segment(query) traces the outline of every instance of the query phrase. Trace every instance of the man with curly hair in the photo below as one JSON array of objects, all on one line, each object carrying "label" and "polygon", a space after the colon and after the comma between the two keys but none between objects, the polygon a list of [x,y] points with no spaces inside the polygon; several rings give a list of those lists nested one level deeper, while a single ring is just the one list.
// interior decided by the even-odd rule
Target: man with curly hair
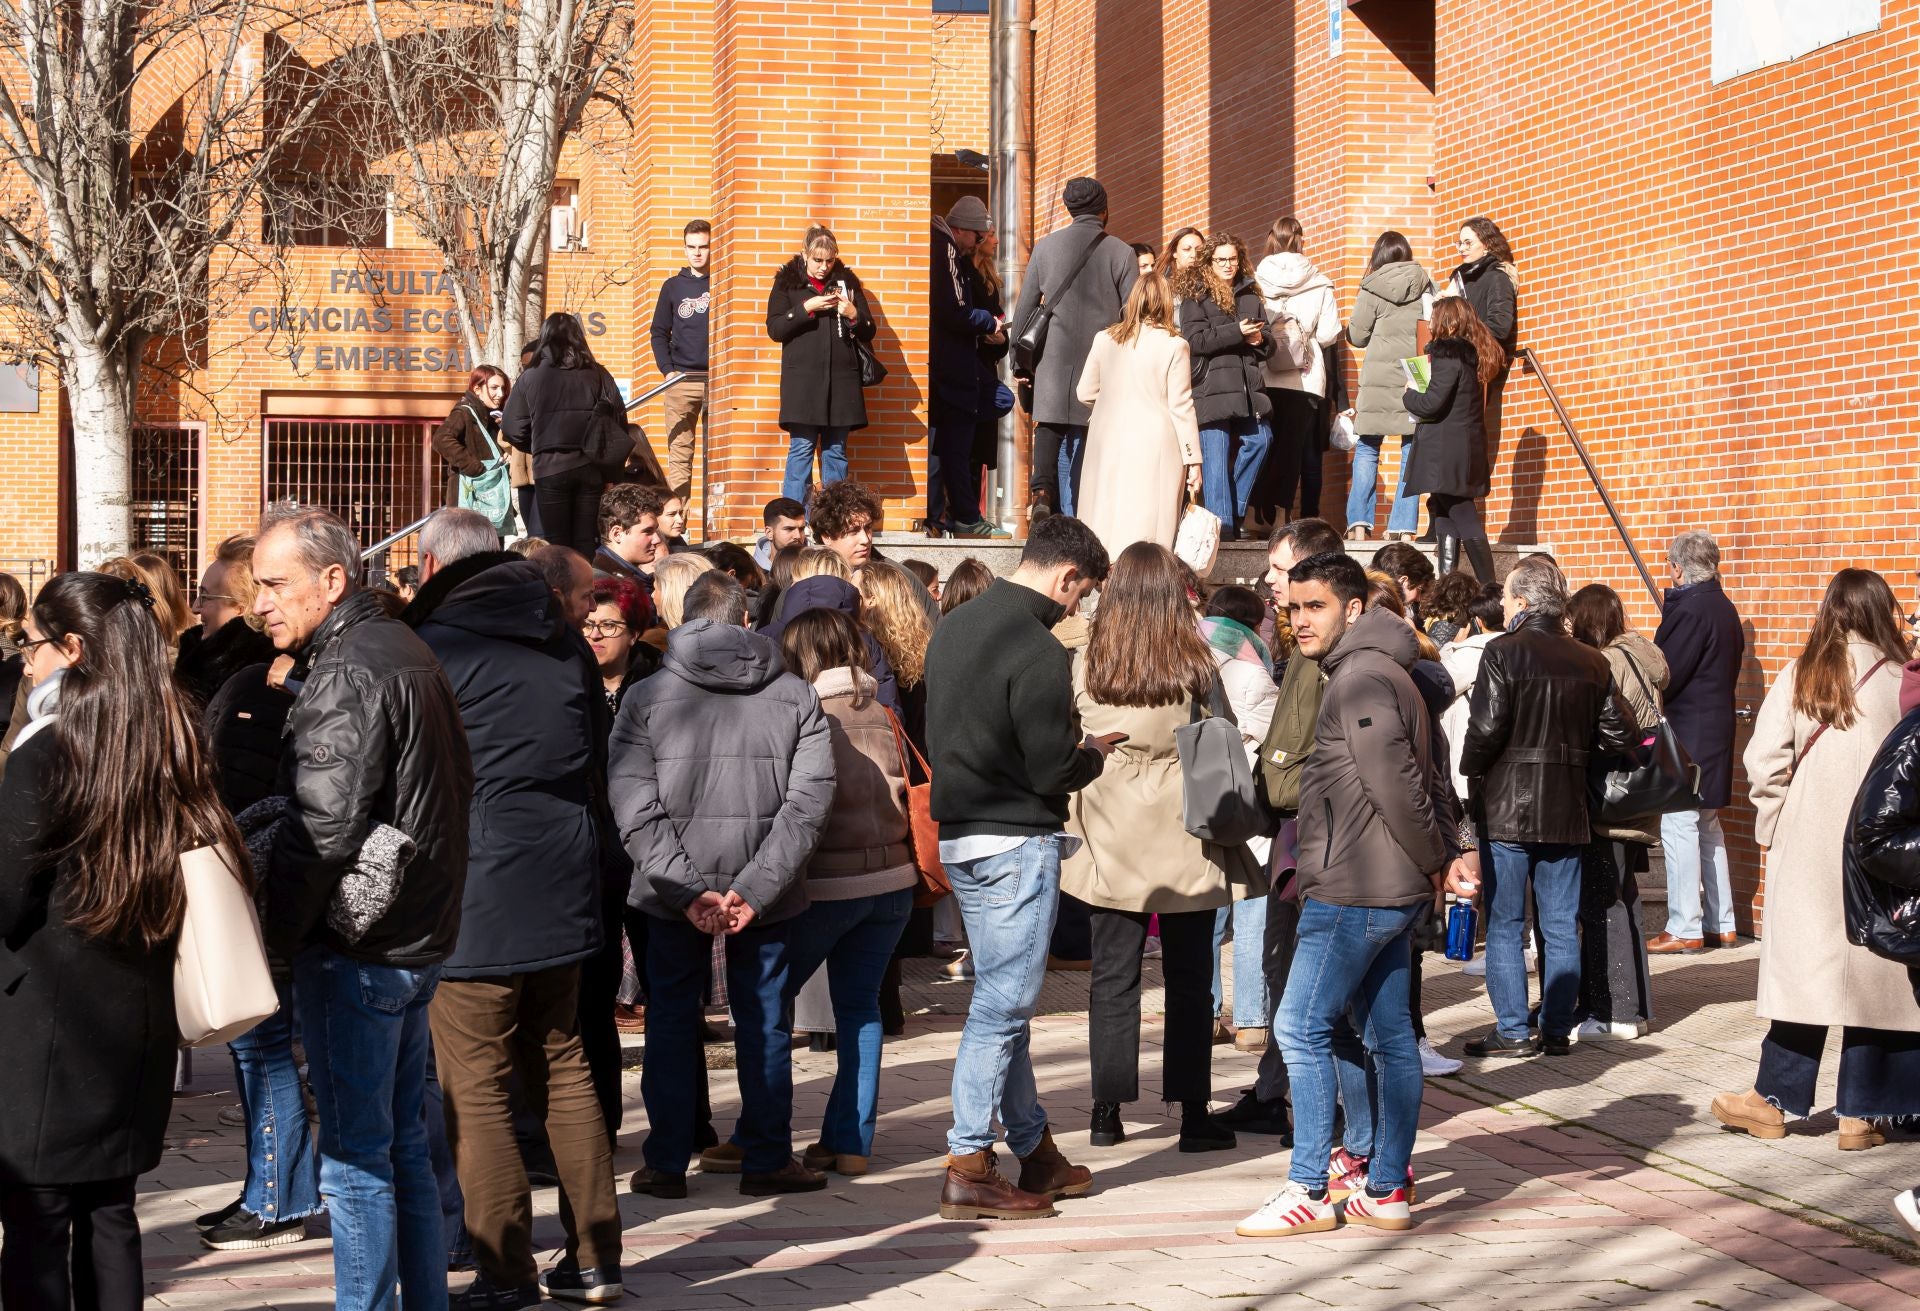
[{"label": "man with curly hair", "polygon": [[881,521],[881,508],[877,498],[860,483],[849,479],[821,484],[813,490],[808,503],[808,518],[817,543],[835,552],[847,565],[857,586],[860,574],[873,554],[873,541]]}]

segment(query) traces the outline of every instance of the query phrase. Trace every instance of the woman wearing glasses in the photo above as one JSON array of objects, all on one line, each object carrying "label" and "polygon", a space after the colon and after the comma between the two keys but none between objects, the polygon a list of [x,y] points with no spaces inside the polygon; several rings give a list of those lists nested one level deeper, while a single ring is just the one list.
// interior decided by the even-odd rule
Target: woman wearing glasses
[{"label": "woman wearing glasses", "polygon": [[593,606],[581,629],[591,648],[603,681],[603,689],[609,710],[608,729],[628,688],[657,670],[661,655],[651,646],[638,640],[654,620],[652,605],[638,585],[626,578],[604,577],[596,579],[593,586]]},{"label": "woman wearing glasses", "polygon": [[1179,298],[1178,326],[1190,349],[1192,398],[1198,422],[1203,471],[1202,501],[1220,519],[1222,540],[1234,540],[1271,441],[1268,417],[1270,410],[1260,366],[1274,350],[1259,290],[1252,280],[1243,244],[1231,234],[1218,234],[1205,242],[1206,261],[1175,269],[1171,285]]}]

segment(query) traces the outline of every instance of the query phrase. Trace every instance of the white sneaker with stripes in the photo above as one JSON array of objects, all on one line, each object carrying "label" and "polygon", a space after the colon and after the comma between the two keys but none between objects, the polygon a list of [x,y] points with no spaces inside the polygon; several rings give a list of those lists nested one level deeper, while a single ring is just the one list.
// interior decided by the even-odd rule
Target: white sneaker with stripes
[{"label": "white sneaker with stripes", "polygon": [[1339,1217],[1330,1198],[1313,1199],[1304,1186],[1290,1179],[1285,1186],[1266,1200],[1259,1209],[1236,1226],[1236,1234],[1243,1237],[1273,1238],[1334,1230],[1339,1224]]}]

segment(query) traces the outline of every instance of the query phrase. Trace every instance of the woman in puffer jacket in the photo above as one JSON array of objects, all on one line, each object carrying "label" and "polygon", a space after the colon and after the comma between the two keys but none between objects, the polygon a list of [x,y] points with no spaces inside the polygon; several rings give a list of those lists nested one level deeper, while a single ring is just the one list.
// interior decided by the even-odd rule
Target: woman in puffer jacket
[{"label": "woman in puffer jacket", "polygon": [[806,872],[809,908],[794,919],[788,934],[788,998],[792,999],[823,964],[827,971],[838,1034],[838,1069],[824,1114],[819,1141],[804,1150],[807,1168],[857,1176],[866,1173],[875,1133],[882,1036],[879,989],[907,920],[919,878],[911,844],[903,737],[892,714],[876,700],[877,684],[867,670],[866,634],[850,613],[815,607],[793,616],[779,637],[788,670],[812,684],[830,725],[836,783],[833,807]]},{"label": "woman in puffer jacket", "polygon": [[1301,494],[1301,517],[1317,517],[1326,426],[1322,410],[1327,385],[1326,348],[1339,340],[1342,328],[1332,282],[1303,254],[1303,229],[1296,219],[1283,216],[1269,230],[1265,255],[1254,273],[1276,349],[1263,366],[1263,383],[1271,406],[1272,445],[1250,500],[1250,516],[1272,526],[1291,519],[1296,486]]},{"label": "woman in puffer jacket", "polygon": [[[1435,291],[1429,275],[1413,258],[1410,243],[1398,232],[1386,231],[1377,240],[1358,293],[1347,333],[1350,343],[1365,350],[1353,423],[1357,434],[1347,512],[1349,539],[1368,540],[1372,535],[1375,516],[1378,466],[1386,436],[1402,436],[1403,452],[1416,423],[1401,400],[1407,383],[1399,361],[1420,353],[1419,324],[1427,318]],[[1418,528],[1418,503],[1414,497],[1396,494],[1388,522],[1389,539],[1411,540]]]},{"label": "woman in puffer jacket", "polygon": [[[1648,872],[1650,847],[1658,840],[1657,816],[1623,825],[1594,824],[1593,840],[1583,852],[1580,913],[1582,956],[1579,1040],[1634,1039],[1645,1034],[1651,1018],[1650,977],[1639,921],[1637,876]],[[1581,588],[1569,601],[1568,620],[1572,637],[1605,655],[1616,686],[1632,710],[1636,728],[1649,731],[1659,720],[1669,673],[1665,657],[1651,641],[1627,629],[1621,599],[1609,586],[1594,584]]]},{"label": "woman in puffer jacket", "polygon": [[1271,442],[1269,408],[1260,367],[1275,348],[1241,240],[1224,232],[1208,239],[1202,262],[1176,270],[1170,284],[1178,299],[1175,322],[1190,351],[1193,398],[1203,462],[1203,504],[1220,519],[1222,540],[1234,540]]}]

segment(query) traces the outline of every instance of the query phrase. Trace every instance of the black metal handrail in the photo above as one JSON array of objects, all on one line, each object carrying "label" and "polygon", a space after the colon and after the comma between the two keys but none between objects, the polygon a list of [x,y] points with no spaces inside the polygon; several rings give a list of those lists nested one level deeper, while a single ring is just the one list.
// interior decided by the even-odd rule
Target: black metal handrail
[{"label": "black metal handrail", "polygon": [[1520,349],[1520,355],[1539,382],[1556,417],[1565,432],[1657,609],[1664,610],[1662,594],[1633,540],[1589,452],[1585,446],[1537,354],[1530,347]]}]

